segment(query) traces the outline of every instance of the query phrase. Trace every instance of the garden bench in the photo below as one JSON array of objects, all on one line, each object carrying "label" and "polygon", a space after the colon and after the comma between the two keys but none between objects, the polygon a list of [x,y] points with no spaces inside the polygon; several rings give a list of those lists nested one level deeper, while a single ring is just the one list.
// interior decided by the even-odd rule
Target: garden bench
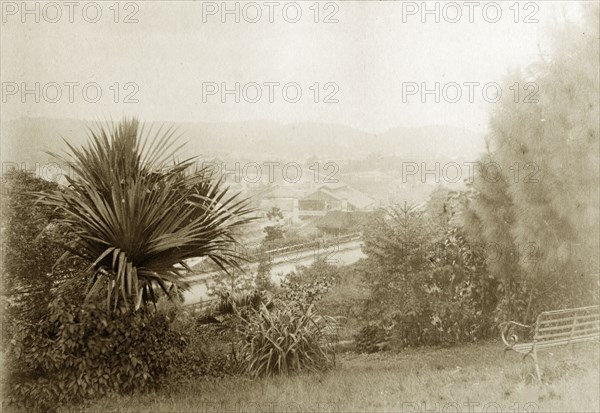
[{"label": "garden bench", "polygon": [[[555,347],[590,341],[600,342],[600,306],[590,306],[578,308],[543,312],[539,314],[535,323],[531,326],[512,321],[500,324],[502,339],[506,346],[504,351],[512,350],[522,354],[524,360],[528,355],[533,359],[535,366],[538,381],[541,382],[541,375],[538,361],[537,352]],[[517,329],[525,329],[534,335],[528,341],[520,341],[517,333]]]}]

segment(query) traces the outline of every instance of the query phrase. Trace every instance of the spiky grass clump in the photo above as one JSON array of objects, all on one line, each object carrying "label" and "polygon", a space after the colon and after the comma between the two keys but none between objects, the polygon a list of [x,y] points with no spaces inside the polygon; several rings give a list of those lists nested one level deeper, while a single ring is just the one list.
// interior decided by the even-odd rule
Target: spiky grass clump
[{"label": "spiky grass clump", "polygon": [[326,332],[329,325],[336,322],[332,318],[315,314],[313,305],[302,309],[296,306],[285,306],[269,311],[266,306],[261,305],[260,310],[243,319],[238,329],[242,336],[241,363],[243,372],[253,377],[271,376],[295,372],[306,371],[316,372],[326,370],[334,365],[334,354],[331,344],[327,341]]}]

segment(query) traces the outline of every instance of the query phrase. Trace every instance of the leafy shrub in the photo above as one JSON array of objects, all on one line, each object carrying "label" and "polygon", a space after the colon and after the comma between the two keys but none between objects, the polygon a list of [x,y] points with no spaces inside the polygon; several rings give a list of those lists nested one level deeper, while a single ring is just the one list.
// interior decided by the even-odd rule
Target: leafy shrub
[{"label": "leafy shrub", "polygon": [[[86,267],[85,263],[75,259],[67,259],[55,267],[55,263],[65,251],[58,244],[70,236],[56,223],[58,216],[53,208],[37,203],[35,193],[58,190],[58,184],[44,180],[24,171],[13,171],[6,174],[0,184],[2,191],[0,214],[3,227],[2,237],[3,242],[2,261],[3,270],[2,289],[10,304],[7,309],[7,317],[17,318],[23,322],[33,323],[41,318],[52,298],[52,293],[60,282],[71,277]],[[75,297],[82,297],[81,290],[71,293]]]},{"label": "leafy shrub", "polygon": [[329,323],[334,323],[333,319],[315,314],[312,305],[305,307],[282,305],[270,312],[263,304],[259,311],[252,313],[246,318],[242,318],[238,330],[242,337],[241,344],[241,370],[252,377],[269,376],[307,370],[314,372],[324,370],[332,366],[334,362],[334,353],[331,346],[326,339],[326,329]]},{"label": "leafy shrub", "polygon": [[298,305],[304,307],[308,307],[322,299],[323,296],[331,289],[332,283],[326,280],[322,280],[311,282],[296,282],[285,280],[281,282],[282,291],[280,298],[291,305]]},{"label": "leafy shrub", "polygon": [[592,296],[598,293],[598,288],[590,288],[586,281],[577,286],[562,282],[561,278],[566,272],[548,274],[547,279],[542,282],[530,278],[514,279],[511,283],[503,282],[498,291],[501,296],[494,315],[494,323],[498,325],[506,321],[516,321],[526,324],[533,324],[540,312],[598,304],[599,299]]},{"label": "leafy shrub", "polygon": [[287,305],[298,307],[305,310],[309,307],[318,302],[327,294],[340,278],[340,270],[336,267],[329,264],[323,261],[317,261],[310,266],[298,266],[297,270],[289,273],[281,283],[281,288],[278,293],[277,298]]},{"label": "leafy shrub", "polygon": [[327,293],[318,302],[316,306],[321,313],[333,316],[343,316],[352,319],[357,320],[361,317],[364,310],[365,302],[368,298],[368,289],[363,286],[361,282],[361,271],[362,261],[348,266],[343,267],[344,274]]},{"label": "leafy shrub", "polygon": [[439,345],[446,346],[461,342],[473,342],[488,335],[492,325],[490,320],[465,303],[449,301],[433,301],[427,306],[422,307],[419,312],[410,312],[406,314],[398,314],[392,317],[390,324],[391,344],[397,348],[424,345]]},{"label": "leafy shrub", "polygon": [[236,374],[238,369],[236,354],[234,347],[238,340],[236,332],[237,316],[214,317],[206,314],[196,315],[181,310],[173,324],[173,330],[186,335],[187,344],[176,368],[172,369],[168,382],[176,385],[187,380],[191,380],[206,376],[221,377]]},{"label": "leafy shrub", "polygon": [[[377,216],[365,232],[365,247],[368,257],[364,262],[363,279],[370,291],[370,298],[367,302],[367,316],[381,323],[385,323],[390,333],[389,343],[393,347],[400,347],[424,345],[449,345],[457,342],[474,341],[493,332],[492,325],[493,314],[498,302],[498,282],[486,274],[483,254],[468,244],[459,228],[455,227],[446,214],[453,211],[452,204],[446,204],[442,217],[433,213],[431,204],[429,210],[413,206],[393,207]],[[367,341],[364,349],[372,349]]]},{"label": "leafy shrub", "polygon": [[357,352],[362,353],[373,353],[375,352],[389,349],[390,332],[380,325],[376,324],[369,324],[361,329],[355,337],[355,343]]},{"label": "leafy shrub", "polygon": [[286,280],[297,283],[305,283],[321,281],[327,281],[333,284],[338,284],[342,278],[342,270],[337,266],[329,263],[324,259],[320,259],[308,266],[298,266],[296,270],[291,272],[286,276]]},{"label": "leafy shrub", "polygon": [[266,291],[253,290],[251,291],[243,291],[231,293],[228,291],[221,291],[219,294],[219,299],[214,308],[215,312],[219,314],[233,314],[240,311],[244,312],[249,309],[258,310],[261,305],[266,305],[268,308],[272,306],[272,296]]},{"label": "leafy shrub", "polygon": [[93,305],[79,307],[65,304],[61,299],[51,303],[48,314],[36,325],[18,327],[16,336],[11,340],[9,351],[9,375],[10,402],[32,411],[52,411],[62,404],[79,402],[114,392],[121,394],[150,389],[158,385],[180,358],[186,343],[186,338],[170,329],[171,319],[164,313],[129,312],[124,314],[109,316],[106,310]]},{"label": "leafy shrub", "polygon": [[275,225],[271,226],[267,226],[264,228],[265,236],[264,242],[267,243],[271,243],[276,242],[276,241],[285,239],[285,231],[281,225]]},{"label": "leafy shrub", "polygon": [[319,245],[319,241],[316,237],[316,233],[303,235],[299,233],[298,229],[288,225],[284,226],[280,225],[275,225],[273,226],[268,226],[264,228],[265,236],[263,240],[263,244],[267,250],[272,250],[289,247],[294,247],[300,245],[310,248],[315,247]]},{"label": "leafy shrub", "polygon": [[396,313],[363,327],[355,337],[357,351],[367,353],[425,345],[447,346],[460,342],[472,342],[487,334],[485,326],[493,325],[490,321],[486,321],[481,315],[476,313],[470,308],[459,303],[441,301],[431,303],[407,313]]}]

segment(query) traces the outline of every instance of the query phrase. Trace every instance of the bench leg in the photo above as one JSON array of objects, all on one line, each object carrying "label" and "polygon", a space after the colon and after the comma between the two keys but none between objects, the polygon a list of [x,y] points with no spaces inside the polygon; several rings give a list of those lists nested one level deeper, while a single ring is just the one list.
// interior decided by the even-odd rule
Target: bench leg
[{"label": "bench leg", "polygon": [[537,353],[534,349],[533,352],[531,354],[532,359],[533,359],[536,371],[537,379],[538,379],[538,383],[542,383],[540,370],[538,360]]}]

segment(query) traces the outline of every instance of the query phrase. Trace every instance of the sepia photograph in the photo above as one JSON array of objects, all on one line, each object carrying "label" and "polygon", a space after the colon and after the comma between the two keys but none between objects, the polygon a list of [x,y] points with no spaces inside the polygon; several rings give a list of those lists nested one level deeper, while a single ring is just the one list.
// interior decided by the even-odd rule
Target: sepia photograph
[{"label": "sepia photograph", "polygon": [[0,1],[0,413],[340,413],[344,412],[459,413],[600,412],[600,0],[401,1],[355,0],[238,1],[164,0]]}]

